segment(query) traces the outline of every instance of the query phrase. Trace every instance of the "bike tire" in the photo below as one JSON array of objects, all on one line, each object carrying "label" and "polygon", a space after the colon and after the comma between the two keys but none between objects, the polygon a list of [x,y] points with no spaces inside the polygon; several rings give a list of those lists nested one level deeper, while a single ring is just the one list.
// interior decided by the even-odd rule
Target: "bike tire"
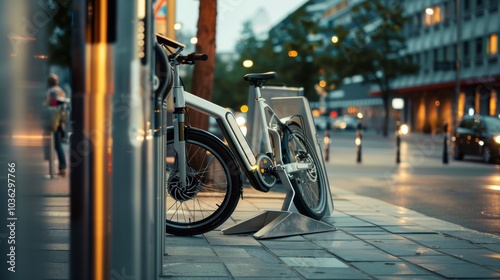
[{"label": "bike tire", "polygon": [[302,214],[315,219],[319,220],[324,216],[327,206],[327,184],[324,179],[322,166],[313,146],[307,140],[301,127],[294,124],[288,125],[288,131],[283,139],[284,155],[283,163],[290,163],[294,162],[305,163],[313,163],[313,168],[305,171],[301,171],[291,174],[290,180],[295,192],[294,203],[298,211]]},{"label": "bike tire", "polygon": [[242,191],[242,180],[238,165],[232,154],[222,141],[215,136],[205,131],[192,128],[185,128],[187,173],[187,188],[182,191],[176,183],[179,177],[176,173],[176,155],[173,148],[174,140],[174,130],[170,127],[167,131],[167,147],[165,187],[166,198],[165,202],[166,232],[175,235],[184,236],[202,234],[215,229],[229,218],[236,207]]}]

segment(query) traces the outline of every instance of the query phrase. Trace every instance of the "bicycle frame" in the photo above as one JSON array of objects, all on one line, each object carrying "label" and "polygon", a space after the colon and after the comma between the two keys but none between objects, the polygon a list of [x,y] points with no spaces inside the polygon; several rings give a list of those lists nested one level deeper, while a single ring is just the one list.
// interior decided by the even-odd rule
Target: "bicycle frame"
[{"label": "bicycle frame", "polygon": [[[266,192],[274,185],[270,186],[262,181],[256,173],[259,167],[257,159],[260,154],[254,152],[249,145],[245,137],[240,129],[232,112],[218,105],[185,91],[180,82],[179,74],[179,65],[174,63],[174,82],[173,86],[174,102],[174,112],[173,116],[174,132],[174,148],[178,155],[185,155],[185,141],[183,132],[184,126],[184,108],[188,107],[196,110],[215,118],[228,143],[230,149],[238,162],[240,167],[246,174],[253,187],[258,190]],[[275,164],[275,166],[289,174],[303,170],[311,169],[311,165],[306,163],[297,163],[283,164],[282,160],[281,137],[281,130],[284,126],[284,121],[279,119],[271,108],[262,97],[260,91],[260,87],[255,87],[256,99],[256,107],[260,117],[259,126],[267,129],[268,133],[263,133],[264,137],[265,153]],[[178,157],[178,164],[180,183],[182,187],[186,186],[186,166],[185,157]],[[266,115],[266,110],[270,115],[270,121],[268,126]],[[271,144],[271,136],[274,144],[274,150]],[[270,127],[274,121],[276,125]]]}]

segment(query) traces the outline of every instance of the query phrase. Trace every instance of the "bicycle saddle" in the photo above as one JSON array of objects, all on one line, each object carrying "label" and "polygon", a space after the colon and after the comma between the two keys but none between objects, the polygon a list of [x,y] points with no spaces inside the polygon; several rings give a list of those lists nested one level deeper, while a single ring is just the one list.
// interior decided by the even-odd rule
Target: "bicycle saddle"
[{"label": "bicycle saddle", "polygon": [[245,81],[249,81],[252,85],[261,85],[267,81],[267,80],[272,79],[277,77],[277,73],[273,71],[272,72],[258,73],[250,73],[243,76],[245,77],[243,77]]}]

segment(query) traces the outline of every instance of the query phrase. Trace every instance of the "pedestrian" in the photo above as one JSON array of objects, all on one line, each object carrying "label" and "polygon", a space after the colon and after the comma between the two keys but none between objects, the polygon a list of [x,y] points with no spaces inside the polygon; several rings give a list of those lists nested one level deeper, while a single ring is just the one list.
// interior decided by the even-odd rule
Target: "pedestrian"
[{"label": "pedestrian", "polygon": [[67,110],[66,106],[69,101],[64,90],[58,85],[58,76],[52,73],[48,78],[48,87],[46,99],[46,104],[50,112],[49,129],[53,135],[54,139],[54,147],[58,156],[59,170],[58,176],[65,177],[67,168],[66,157],[62,144],[63,142],[67,142]]}]

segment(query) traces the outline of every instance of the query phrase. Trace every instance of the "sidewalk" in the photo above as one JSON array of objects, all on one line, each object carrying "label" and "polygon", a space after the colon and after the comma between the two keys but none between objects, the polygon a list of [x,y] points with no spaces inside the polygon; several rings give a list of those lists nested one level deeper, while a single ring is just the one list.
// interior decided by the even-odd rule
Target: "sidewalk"
[{"label": "sidewalk", "polygon": [[[245,187],[244,197],[230,219],[216,230],[198,236],[182,237],[166,235],[166,254],[163,261],[163,278],[168,279],[376,279],[500,279],[500,237],[471,230],[375,199],[357,195],[338,186],[339,182],[330,180],[335,209],[332,215],[322,220],[335,226],[336,231],[271,239],[257,240],[250,234],[224,235],[220,230],[259,213],[264,210],[280,210],[284,195],[276,192],[261,193]],[[69,179],[46,180],[47,206],[41,214],[47,216],[49,223],[47,230],[48,243],[45,249],[50,253],[48,258],[50,279],[68,279],[69,267],[69,184]],[[373,151],[377,160],[367,157],[363,164],[393,168],[392,156],[377,157],[376,153],[393,147],[392,142],[380,144]],[[337,164],[339,159],[331,158],[328,168],[328,174],[338,172]],[[345,161],[342,170],[352,170],[354,157]],[[384,158],[384,165],[376,161]]]}]

